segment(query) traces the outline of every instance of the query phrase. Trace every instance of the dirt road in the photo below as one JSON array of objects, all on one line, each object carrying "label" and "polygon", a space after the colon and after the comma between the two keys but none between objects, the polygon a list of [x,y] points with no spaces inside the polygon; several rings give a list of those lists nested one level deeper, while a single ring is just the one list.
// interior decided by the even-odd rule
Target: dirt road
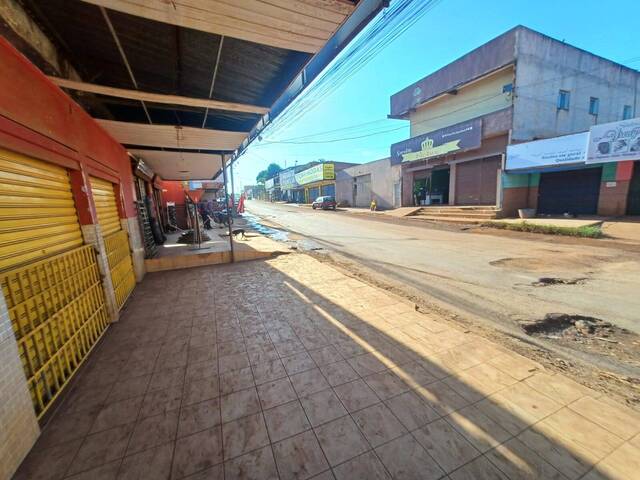
[{"label": "dirt road", "polygon": [[[437,229],[411,225],[382,222],[331,211],[316,211],[303,207],[253,201],[248,203],[248,211],[287,230],[304,236],[326,249],[365,268],[368,272],[406,286],[409,291],[421,293],[445,308],[465,317],[481,321],[513,335],[523,336],[522,324],[544,319],[547,314],[578,315],[595,318],[640,334],[640,254],[606,246],[578,244],[549,243],[543,236],[538,240],[485,235],[457,229]],[[597,357],[606,368],[624,374],[638,376],[638,362],[633,358],[619,362],[613,350],[614,341],[604,339]],[[588,346],[576,350],[576,356],[585,358],[599,349]],[[632,340],[632,348],[640,349]]]}]

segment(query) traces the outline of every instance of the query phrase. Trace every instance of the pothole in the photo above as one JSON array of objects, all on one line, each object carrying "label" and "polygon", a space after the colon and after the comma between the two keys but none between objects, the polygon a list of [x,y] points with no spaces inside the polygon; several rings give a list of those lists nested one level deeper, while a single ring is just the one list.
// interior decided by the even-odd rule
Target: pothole
[{"label": "pothole", "polygon": [[[591,335],[595,334],[597,330],[602,330],[604,334],[609,330],[613,330],[613,324],[594,317],[556,313],[548,313],[543,319],[527,322],[520,322],[521,328],[529,335],[558,335],[568,333]],[[566,332],[571,329],[575,331],[572,332]]]},{"label": "pothole", "polygon": [[542,277],[537,280],[539,281],[532,282],[532,286],[541,287],[553,285],[578,285],[583,284],[588,280],[584,277],[578,278],[567,279],[554,277]]},{"label": "pothole", "polygon": [[604,320],[595,317],[580,315],[560,313],[548,313],[541,319],[530,321],[517,321],[520,326],[528,335],[549,340],[569,348],[613,358],[619,362],[636,367],[640,364],[640,335]]}]

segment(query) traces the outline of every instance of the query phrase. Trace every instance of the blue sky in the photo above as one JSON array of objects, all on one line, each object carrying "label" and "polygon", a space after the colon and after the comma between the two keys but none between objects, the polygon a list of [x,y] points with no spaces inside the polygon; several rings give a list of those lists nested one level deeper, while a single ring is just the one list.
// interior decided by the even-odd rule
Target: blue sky
[{"label": "blue sky", "polygon": [[[233,167],[236,188],[255,183],[255,175],[273,161],[284,167],[319,159],[361,163],[388,157],[390,144],[409,137],[408,121],[386,119],[391,95],[518,24],[522,24],[540,32],[636,69],[640,69],[640,31],[638,27],[640,4],[639,0],[619,0],[613,3],[593,0],[510,0],[442,0],[439,4],[402,35],[389,45],[356,74],[293,125],[264,136],[262,142],[255,142]],[[328,131],[374,121],[355,132],[362,133],[400,128],[395,131],[359,139],[332,143],[299,145],[267,144],[265,143]],[[321,138],[330,139],[345,137],[343,133],[337,132]],[[626,61],[639,56],[633,63]]]}]

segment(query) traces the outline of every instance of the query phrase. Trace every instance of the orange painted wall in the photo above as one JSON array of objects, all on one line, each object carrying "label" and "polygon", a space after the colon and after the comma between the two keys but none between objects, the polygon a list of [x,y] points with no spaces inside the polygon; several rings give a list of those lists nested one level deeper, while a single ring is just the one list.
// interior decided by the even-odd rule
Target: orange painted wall
[{"label": "orange painted wall", "polygon": [[118,189],[121,193],[121,214],[127,217],[135,217],[133,180],[129,158],[124,148],[64,92],[47,79],[45,75],[9,43],[4,37],[0,37],[0,147],[18,152],[75,170],[84,170],[86,174],[102,178],[121,185]]}]

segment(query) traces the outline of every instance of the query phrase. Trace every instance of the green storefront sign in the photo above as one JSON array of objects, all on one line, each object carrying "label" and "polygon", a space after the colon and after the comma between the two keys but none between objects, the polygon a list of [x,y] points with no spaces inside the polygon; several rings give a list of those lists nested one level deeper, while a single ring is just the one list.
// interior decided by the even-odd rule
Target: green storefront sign
[{"label": "green storefront sign", "polygon": [[303,185],[319,181],[328,180],[334,180],[335,178],[334,164],[330,163],[324,163],[312,167],[296,174],[295,179],[299,185]]}]

